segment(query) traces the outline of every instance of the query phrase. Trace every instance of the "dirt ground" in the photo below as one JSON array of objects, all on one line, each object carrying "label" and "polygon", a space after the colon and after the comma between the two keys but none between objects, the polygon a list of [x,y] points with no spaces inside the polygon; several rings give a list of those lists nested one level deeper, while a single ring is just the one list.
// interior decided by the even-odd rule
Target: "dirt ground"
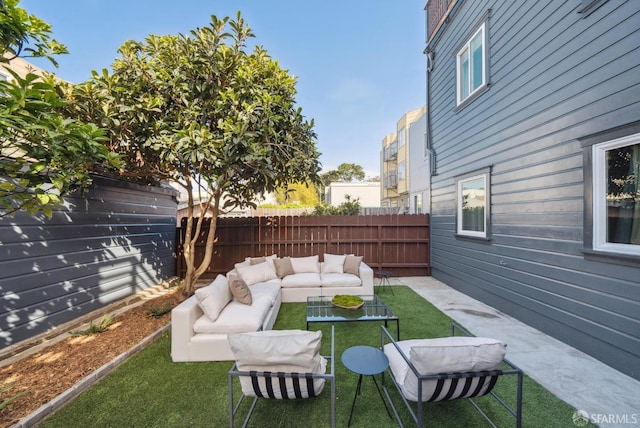
[{"label": "dirt ground", "polygon": [[[0,427],[7,427],[17,422],[73,385],[120,354],[127,351],[142,340],[170,322],[170,312],[158,319],[149,317],[149,309],[163,308],[166,303],[174,307],[184,299],[182,293],[175,288],[166,293],[151,299],[116,316],[113,323],[106,331],[90,336],[73,336],[69,334],[67,338],[41,350],[14,363],[0,368],[0,414]],[[7,405],[5,400],[11,400]]]}]

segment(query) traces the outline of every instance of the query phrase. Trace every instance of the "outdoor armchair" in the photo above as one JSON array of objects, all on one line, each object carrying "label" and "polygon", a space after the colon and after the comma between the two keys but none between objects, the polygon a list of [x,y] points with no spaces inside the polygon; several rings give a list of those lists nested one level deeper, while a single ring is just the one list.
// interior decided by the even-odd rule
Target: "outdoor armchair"
[{"label": "outdoor armchair", "polygon": [[[335,428],[335,378],[334,355],[334,330],[332,326],[331,335],[331,353],[328,357],[319,355],[322,331],[286,330],[273,330],[234,334],[230,335],[228,339],[236,360],[228,374],[229,408],[230,415],[229,426],[233,428],[235,419],[245,397],[253,397],[242,427],[247,426],[259,398],[268,399],[304,399],[317,397],[328,385],[331,394],[330,415],[331,427]],[[234,377],[240,381],[241,395],[236,404],[234,400]]]},{"label": "outdoor armchair", "polygon": [[[423,413],[423,403],[467,398],[475,408],[492,426],[496,426],[486,413],[485,413],[472,398],[487,395],[493,396],[515,419],[515,425],[520,428],[522,421],[522,395],[523,371],[504,358],[507,346],[494,339],[474,337],[462,327],[452,323],[450,337],[431,339],[416,339],[395,341],[386,328],[381,325],[381,346],[389,360],[389,370],[390,376],[412,418],[418,427],[422,427]],[[515,409],[493,391],[495,385],[500,378],[509,375],[516,376],[517,384],[515,402]],[[400,426],[404,426],[387,388],[385,382],[386,378],[383,372],[382,387]],[[465,336],[455,336],[460,332]]]}]

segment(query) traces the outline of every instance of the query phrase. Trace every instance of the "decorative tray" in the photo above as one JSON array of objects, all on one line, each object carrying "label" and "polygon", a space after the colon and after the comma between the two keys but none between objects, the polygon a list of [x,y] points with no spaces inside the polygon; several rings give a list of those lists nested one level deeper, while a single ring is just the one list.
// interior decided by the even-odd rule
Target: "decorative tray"
[{"label": "decorative tray", "polygon": [[364,304],[363,299],[357,296],[349,295],[337,295],[332,298],[331,303],[335,306],[339,308],[350,310],[355,310],[361,308]]}]

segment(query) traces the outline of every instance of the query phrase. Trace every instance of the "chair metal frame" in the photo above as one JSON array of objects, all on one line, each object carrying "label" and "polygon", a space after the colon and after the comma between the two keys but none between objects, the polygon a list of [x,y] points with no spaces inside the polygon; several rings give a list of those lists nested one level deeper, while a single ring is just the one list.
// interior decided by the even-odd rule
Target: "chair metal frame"
[{"label": "chair metal frame", "polygon": [[[447,380],[453,380],[464,379],[469,382],[474,378],[489,378],[490,386],[483,395],[491,395],[516,419],[516,428],[522,428],[522,401],[523,371],[508,360],[503,358],[503,362],[510,368],[506,370],[481,371],[477,372],[446,373],[427,375],[421,375],[412,363],[410,359],[400,348],[394,339],[385,327],[381,325],[381,350],[388,343],[392,343],[396,349],[408,365],[409,369],[413,372],[418,379],[418,398],[422,397],[423,381],[435,380],[442,384]],[[517,376],[516,409],[508,404],[492,390],[500,376],[513,375]],[[416,405],[412,405],[404,396],[399,385],[390,369],[388,369],[391,378],[401,398],[409,412],[417,427],[421,427],[423,418],[423,404],[430,401],[418,400]],[[385,373],[382,373],[382,388],[392,408],[397,421],[400,427],[404,426],[389,393],[385,383]],[[467,399],[492,427],[496,428],[495,424],[473,399],[474,395]],[[457,324],[451,323],[451,336],[455,336],[457,332],[461,333],[465,336],[473,336],[470,332]]]},{"label": "chair metal frame", "polygon": [[[255,389],[258,378],[264,378],[268,391],[256,391],[257,396],[253,399],[244,421],[242,427],[245,428],[248,424],[258,400],[258,398],[273,399],[279,399],[274,396],[272,391],[269,386],[276,382],[282,384],[287,378],[294,379],[294,383],[300,381],[307,383],[311,382],[315,379],[325,379],[325,389],[329,383],[331,398],[331,427],[335,428],[336,413],[335,406],[335,359],[334,326],[332,326],[331,335],[331,356],[323,356],[328,360],[327,368],[330,373],[297,373],[273,372],[265,371],[261,372],[255,371],[238,371],[236,362],[234,363],[228,374],[229,412],[230,416],[229,421],[229,427],[234,428],[236,415],[238,412],[243,401],[246,397],[242,392],[239,401],[234,404],[233,379],[243,377],[251,377]],[[288,399],[296,399],[302,397],[288,397]],[[313,387],[307,390],[313,391]],[[314,396],[308,398],[314,398]]]}]

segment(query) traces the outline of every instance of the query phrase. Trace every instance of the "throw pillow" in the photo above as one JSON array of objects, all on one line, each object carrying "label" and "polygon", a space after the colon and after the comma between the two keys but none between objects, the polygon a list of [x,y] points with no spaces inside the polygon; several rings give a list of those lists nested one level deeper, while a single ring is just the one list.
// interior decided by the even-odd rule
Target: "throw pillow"
[{"label": "throw pillow", "polygon": [[319,256],[315,255],[316,256],[302,257],[294,257],[290,258],[295,273],[320,273]]},{"label": "throw pillow", "polygon": [[196,289],[194,294],[195,294],[198,304],[206,316],[212,321],[216,321],[221,311],[232,299],[232,295],[227,284],[227,278],[222,275],[218,275],[214,281],[210,285]]},{"label": "throw pillow", "polygon": [[322,268],[323,273],[344,273],[343,266],[347,255],[339,255],[329,254],[325,253],[324,256]]},{"label": "throw pillow", "polygon": [[363,257],[361,256],[347,255],[345,259],[343,269],[344,273],[353,274],[359,276],[359,268],[361,261],[362,263]]},{"label": "throw pillow", "polygon": [[262,263],[266,261],[266,258],[264,257],[258,257],[254,258],[250,258],[250,264],[253,265]]},{"label": "throw pillow", "polygon": [[290,258],[291,257],[285,257],[283,258],[278,258],[274,260],[276,270],[276,274],[278,278],[284,278],[285,276],[295,274]]},{"label": "throw pillow", "polygon": [[248,305],[252,305],[252,295],[250,290],[244,280],[237,275],[233,274],[229,274],[229,288],[234,298],[239,302]]},{"label": "throw pillow", "polygon": [[454,372],[463,372],[489,370],[493,370],[499,367],[506,353],[506,345],[498,340],[489,338],[475,337],[447,337],[427,340],[419,345],[411,348],[409,356],[416,369],[422,374],[434,374]]},{"label": "throw pillow", "polygon": [[275,270],[271,265],[271,264],[265,261],[265,262],[259,264],[240,267],[236,269],[239,275],[249,286],[261,282],[265,282],[273,279],[277,279],[277,276]]}]

